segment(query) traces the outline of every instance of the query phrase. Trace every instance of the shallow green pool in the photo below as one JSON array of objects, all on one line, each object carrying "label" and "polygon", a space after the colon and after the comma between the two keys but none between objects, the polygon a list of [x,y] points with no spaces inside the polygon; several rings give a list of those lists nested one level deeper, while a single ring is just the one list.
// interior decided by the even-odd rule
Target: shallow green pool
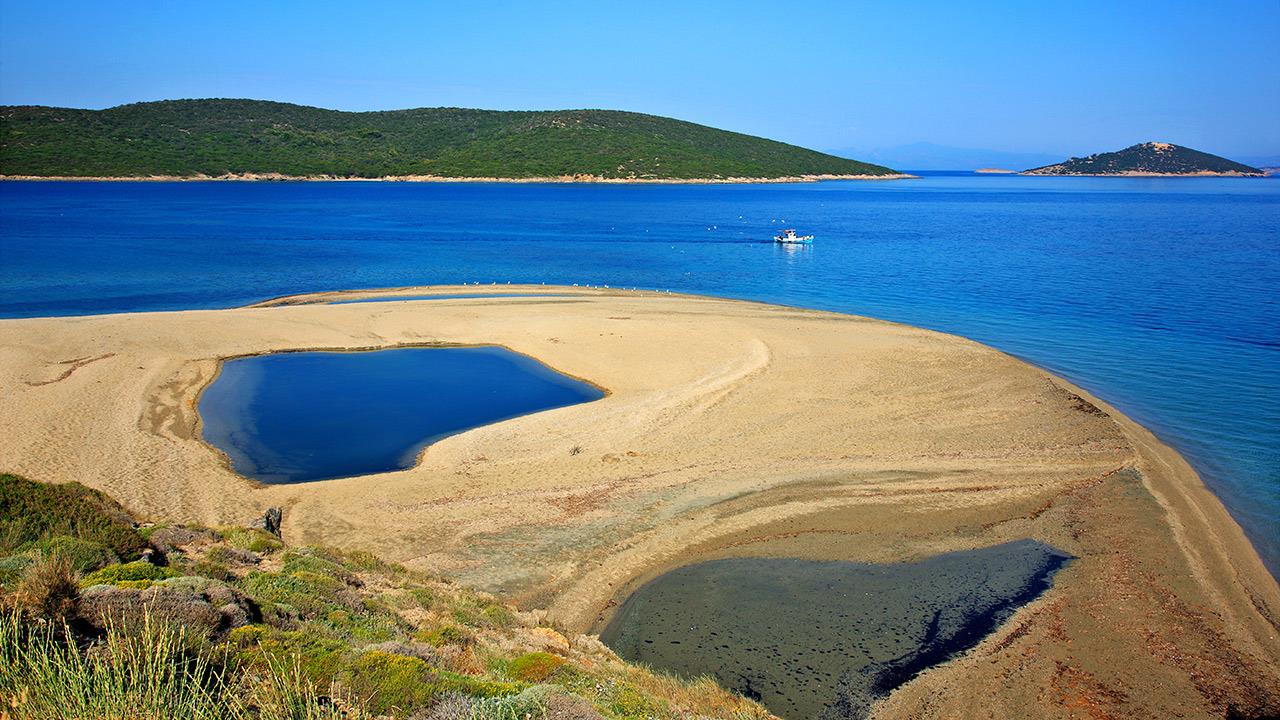
[{"label": "shallow green pool", "polygon": [[1047,589],[1054,574],[1070,557],[1042,543],[1025,540],[977,550],[944,554],[915,563],[881,564],[812,561],[784,558],[738,558],[710,561],[673,570],[642,586],[626,600],[602,634],[602,640],[623,657],[687,677],[710,674],[725,686],[761,701],[774,713],[789,720],[863,717],[876,697],[887,693],[919,672],[973,646],[1018,608]]}]

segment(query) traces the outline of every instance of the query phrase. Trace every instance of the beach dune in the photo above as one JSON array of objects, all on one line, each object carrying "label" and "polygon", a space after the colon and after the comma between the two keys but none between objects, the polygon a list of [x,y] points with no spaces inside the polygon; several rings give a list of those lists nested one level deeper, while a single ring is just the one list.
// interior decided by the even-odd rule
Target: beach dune
[{"label": "beach dune", "polygon": [[[271,506],[282,506],[287,540],[365,549],[543,609],[570,630],[598,630],[630,589],[668,569],[699,560],[733,556],[774,556],[890,562],[1032,537],[1076,556],[1044,596],[1023,608],[969,654],[924,673],[876,706],[877,717],[1186,717],[1259,716],[1280,709],[1280,591],[1235,523],[1180,456],[1106,404],[1045,371],[963,338],[860,317],[711,298],[577,288],[503,286],[502,292],[554,292],[556,297],[469,298],[327,305],[330,300],[368,296],[485,293],[493,288],[465,286],[315,294],[240,309],[0,321],[0,470],[48,482],[79,481],[108,492],[142,517],[217,525],[244,522]],[[433,344],[503,345],[609,391],[602,400],[525,416],[452,436],[426,448],[415,467],[400,472],[292,485],[262,486],[235,475],[219,452],[201,441],[196,402],[225,357],[299,349],[361,349]]]}]

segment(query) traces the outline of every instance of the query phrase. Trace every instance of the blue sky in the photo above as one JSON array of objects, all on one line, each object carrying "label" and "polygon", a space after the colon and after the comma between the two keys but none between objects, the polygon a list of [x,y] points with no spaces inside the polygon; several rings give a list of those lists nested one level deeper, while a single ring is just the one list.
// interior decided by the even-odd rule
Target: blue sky
[{"label": "blue sky", "polygon": [[80,2],[0,0],[0,103],[100,108],[135,101],[184,97],[251,97],[354,110],[456,105],[500,109],[593,107],[652,112],[819,148],[881,148],[919,142],[1020,152],[1083,154],[1156,138],[1228,155],[1280,155],[1280,0],[1241,2],[820,2],[447,2],[236,2]]}]

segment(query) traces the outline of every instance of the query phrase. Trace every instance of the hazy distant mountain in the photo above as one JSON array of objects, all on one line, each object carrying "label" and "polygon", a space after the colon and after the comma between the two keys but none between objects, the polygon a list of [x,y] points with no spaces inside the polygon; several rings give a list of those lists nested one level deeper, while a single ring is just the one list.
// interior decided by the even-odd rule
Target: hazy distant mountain
[{"label": "hazy distant mountain", "polygon": [[1271,168],[1280,167],[1280,155],[1243,155],[1236,158],[1239,162],[1258,168]]},{"label": "hazy distant mountain", "polygon": [[1048,153],[1026,153],[981,149],[952,147],[925,142],[919,142],[895,147],[876,149],[847,149],[831,150],[832,154],[850,158],[855,157],[871,162],[909,170],[975,170],[981,168],[997,168],[1017,170],[1044,165],[1060,160],[1061,156]]},{"label": "hazy distant mountain", "polygon": [[1159,142],[1148,142],[1131,146],[1119,151],[1096,154],[1026,171],[1030,175],[1221,175],[1254,176],[1262,175],[1262,170],[1218,156],[1169,143]]}]

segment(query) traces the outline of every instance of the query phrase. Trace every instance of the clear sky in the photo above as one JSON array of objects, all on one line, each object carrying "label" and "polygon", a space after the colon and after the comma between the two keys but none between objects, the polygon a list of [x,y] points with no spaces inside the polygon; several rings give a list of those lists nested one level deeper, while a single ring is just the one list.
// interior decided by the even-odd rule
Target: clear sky
[{"label": "clear sky", "polygon": [[381,2],[370,0],[285,2],[217,0],[206,2],[0,0],[0,103],[101,108],[135,101],[189,97],[248,97],[354,110],[457,106],[503,109],[608,107],[666,115],[819,148],[877,148],[917,142],[1012,151],[1084,154],[1157,138],[1227,155],[1280,154],[1280,0],[1141,3],[1137,1],[1011,2],[767,2],[735,1]]}]

